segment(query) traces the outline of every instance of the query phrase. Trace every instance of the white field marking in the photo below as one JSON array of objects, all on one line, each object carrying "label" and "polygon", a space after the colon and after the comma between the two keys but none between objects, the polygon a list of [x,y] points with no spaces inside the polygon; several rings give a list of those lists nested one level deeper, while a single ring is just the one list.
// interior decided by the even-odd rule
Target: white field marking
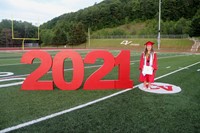
[{"label": "white field marking", "polygon": [[155,78],[155,80],[157,80],[170,75],[176,73],[185,69],[189,69],[189,67],[191,67],[195,65],[200,64],[200,60],[199,62],[197,62],[188,66],[184,67],[169,73],[159,77]]},{"label": "white field marking", "polygon": [[[179,67],[179,69],[183,68],[184,67]],[[186,68],[184,69],[188,69],[190,68]]]},{"label": "white field marking", "polygon": [[[151,84],[151,89],[144,88],[144,85],[142,84],[140,84],[138,88],[143,91],[151,93],[160,94],[173,94],[181,92],[181,88],[178,86],[166,83],[154,82],[155,83]],[[169,89],[168,86],[172,87],[171,89],[173,90],[166,90]],[[162,85],[164,88],[161,88]]]},{"label": "white field marking", "polygon": [[8,87],[22,84],[24,82],[25,78],[12,78],[10,79],[1,79],[0,82],[8,81],[12,81],[15,80],[13,81],[17,80],[21,80],[23,81],[13,83],[9,83],[1,85],[0,84],[0,88]]},{"label": "white field marking", "polygon": [[172,67],[170,66],[169,66],[165,68],[167,68],[168,69]]},{"label": "white field marking", "polygon": [[[31,74],[25,74],[23,75],[17,75],[8,77],[0,78],[0,80],[3,79],[8,79],[13,78],[24,77],[29,75]],[[94,68],[102,66],[103,65],[96,65],[92,66],[89,66],[83,67],[87,69],[88,68]],[[64,69],[64,71],[74,70],[72,69],[74,68],[67,68],[69,69]],[[52,73],[52,71],[48,71],[50,72],[47,72],[47,74]]]},{"label": "white field marking", "polygon": [[0,72],[0,77],[2,77],[14,75],[14,73],[10,72]]},{"label": "white field marking", "polygon": [[[5,78],[11,78],[22,77],[30,75],[31,74],[25,74],[21,75],[17,75],[8,77]],[[159,59],[172,58],[181,56],[185,56],[183,55],[176,55],[178,56],[173,56],[161,57],[157,59]],[[102,66],[100,65],[96,65],[94,66],[87,66],[83,68],[93,68]],[[131,63],[130,62],[131,65],[135,63],[133,62],[137,62],[141,60],[136,60],[134,61],[130,61]],[[73,68],[67,68],[69,69],[64,69],[64,71],[73,70]],[[49,71],[48,74],[53,72],[51,71]],[[34,64],[35,64],[35,63],[34,62]],[[21,63],[21,65],[22,65],[22,64]],[[1,66],[1,65],[0,64],[0,66]],[[0,79],[1,79],[1,78],[0,77]],[[3,77],[3,79],[4,79],[4,78]]]},{"label": "white field marking", "polygon": [[200,69],[197,70],[199,73]]},{"label": "white field marking", "polygon": [[[118,95],[129,91],[133,89],[138,87],[140,84],[137,85],[132,88],[129,88],[112,94],[95,100],[78,106],[76,106],[72,108],[61,111],[53,114],[49,115],[33,120],[27,122],[14,126],[6,128],[2,130],[0,130],[0,133],[4,133],[15,130],[21,128],[35,124],[40,122],[43,121],[59,116],[64,114],[67,113],[83,108],[91,105],[105,100]],[[192,67],[193,66],[199,64],[200,62],[196,62],[196,63],[189,65],[185,67],[171,72],[156,78],[155,80],[157,80],[170,75],[178,72],[185,69],[186,68]]]}]

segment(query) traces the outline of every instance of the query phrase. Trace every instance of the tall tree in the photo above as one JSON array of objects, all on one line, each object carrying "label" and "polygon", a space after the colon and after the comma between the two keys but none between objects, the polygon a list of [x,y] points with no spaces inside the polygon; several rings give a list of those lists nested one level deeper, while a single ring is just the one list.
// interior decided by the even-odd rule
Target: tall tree
[{"label": "tall tree", "polygon": [[68,40],[68,36],[69,28],[71,24],[71,23],[66,22],[62,21],[58,21],[55,28],[53,29],[54,31],[54,36],[53,40],[55,44],[59,45],[63,45],[67,44]]},{"label": "tall tree", "polygon": [[53,40],[55,35],[54,36],[54,32],[50,29],[44,29],[46,30],[42,30],[41,33],[40,39],[42,40],[43,45],[49,45],[53,44]]},{"label": "tall tree", "polygon": [[2,47],[6,47],[13,46],[12,35],[11,30],[9,29],[3,29],[1,32],[0,42]]},{"label": "tall tree", "polygon": [[84,28],[84,25],[80,22],[76,24],[72,24],[72,27],[71,25],[68,33],[68,43],[71,45],[75,45],[83,43],[85,43],[87,39],[86,32]]},{"label": "tall tree", "polygon": [[190,36],[200,36],[200,9],[199,9],[193,18],[191,24]]}]

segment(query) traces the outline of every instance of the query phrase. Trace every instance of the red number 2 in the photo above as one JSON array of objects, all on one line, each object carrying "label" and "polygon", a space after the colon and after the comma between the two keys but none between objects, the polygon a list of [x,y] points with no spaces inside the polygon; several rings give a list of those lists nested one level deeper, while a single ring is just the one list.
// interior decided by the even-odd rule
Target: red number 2
[{"label": "red number 2", "polygon": [[41,65],[33,72],[27,77],[22,85],[22,90],[53,90],[53,81],[49,80],[50,81],[38,81],[40,78],[48,72],[52,65],[52,57],[47,52],[41,51],[31,51],[24,54],[21,59],[21,63],[30,64],[32,64],[34,59],[37,58],[41,60]]},{"label": "red number 2", "polygon": [[102,58],[104,59],[104,63],[103,66],[102,66],[87,79],[84,85],[84,89],[87,90],[104,89],[108,89],[113,88],[111,89],[115,88],[115,84],[114,86],[115,81],[113,80],[100,80],[109,73],[113,68],[115,64],[115,61],[113,56],[110,52],[104,51],[93,51],[86,55],[86,56],[83,63],[94,64],[97,58]]}]

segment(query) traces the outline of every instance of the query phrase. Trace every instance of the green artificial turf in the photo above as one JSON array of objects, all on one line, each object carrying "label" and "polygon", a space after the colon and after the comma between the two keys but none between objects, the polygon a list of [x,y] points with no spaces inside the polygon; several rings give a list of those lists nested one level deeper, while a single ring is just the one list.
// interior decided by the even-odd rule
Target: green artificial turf
[{"label": "green artificial turf", "polygon": [[[182,91],[179,93],[171,95],[161,95],[144,92],[137,88],[122,94],[84,108],[32,125],[13,131],[14,132],[188,132],[199,132],[200,126],[200,99],[199,78],[200,72],[197,71],[200,67],[199,64],[189,68],[160,79],[156,82],[170,83],[181,87]],[[24,91],[20,90],[20,85],[4,88],[0,88],[0,130],[48,115],[74,107],[94,100],[114,93],[121,90],[91,91],[86,91],[81,88],[76,91],[60,91],[57,87],[52,91]],[[200,55],[195,55],[171,53],[158,53],[158,62],[159,68],[156,77],[158,77],[173,71],[200,61]],[[35,63],[31,65],[23,65],[19,64],[20,58],[17,60],[11,60],[16,58],[12,56],[7,64],[5,62],[0,68],[1,72],[14,72],[16,75],[29,74],[38,67],[39,63]],[[140,53],[131,52],[131,71],[130,75],[135,85],[139,84],[138,80],[139,74],[138,70]],[[111,72],[104,79],[117,79],[117,67]],[[85,68],[85,81],[89,75],[99,68],[95,68]],[[70,82],[72,71],[65,71],[65,79]],[[70,68],[72,65],[70,61],[65,61],[65,68]],[[52,79],[51,73],[45,75],[42,79]],[[94,65],[101,65],[103,62],[99,59]],[[110,51],[116,56],[120,51]],[[81,54],[84,59],[87,52]],[[51,53],[53,56],[57,53]],[[5,56],[3,53],[1,56]]]}]

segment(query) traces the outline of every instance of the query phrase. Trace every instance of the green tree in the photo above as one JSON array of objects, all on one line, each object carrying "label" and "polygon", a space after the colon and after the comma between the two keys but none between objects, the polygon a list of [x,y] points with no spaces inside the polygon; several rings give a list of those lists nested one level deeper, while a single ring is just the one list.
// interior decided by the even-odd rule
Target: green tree
[{"label": "green tree", "polygon": [[66,45],[66,44],[68,40],[67,33],[69,29],[68,27],[69,27],[68,23],[67,23],[60,21],[59,21],[54,29],[54,35],[55,35],[53,39],[54,43],[57,45]]},{"label": "green tree", "polygon": [[190,36],[200,36],[200,9],[199,9],[193,18],[191,23]]},{"label": "green tree", "polygon": [[[58,21],[66,23],[72,22],[75,23],[82,22],[86,29],[89,27],[95,31],[100,29],[109,28],[115,27],[125,23],[126,22],[131,22],[136,20],[140,20],[145,21],[151,19],[157,19],[158,17],[158,0],[105,0],[100,3],[90,7],[80,10],[76,12],[64,14],[58,17],[57,17],[43,25],[42,28],[51,29],[56,27]],[[192,18],[200,7],[200,1],[198,0],[162,0],[162,20],[165,21],[177,21],[181,18],[183,17],[188,20]],[[170,31],[174,31],[171,28]]]},{"label": "green tree", "polygon": [[114,29],[111,34],[114,35],[126,35],[126,31],[125,31],[121,29]]},{"label": "green tree", "polygon": [[72,24],[70,27],[68,34],[68,43],[71,45],[75,45],[83,43],[85,43],[87,39],[86,32],[84,28],[84,25],[80,22],[76,24]]},{"label": "green tree", "polygon": [[175,34],[188,34],[190,29],[190,23],[192,23],[188,20],[184,18],[180,18],[176,23],[174,26],[175,32]]},{"label": "green tree", "polygon": [[6,47],[13,46],[12,36],[11,29],[6,29],[6,28],[2,30],[0,35],[1,35],[0,39],[0,43],[2,47]]},{"label": "green tree", "polygon": [[54,32],[50,29],[46,29],[41,31],[41,35],[40,38],[43,44],[44,45],[48,45],[53,44]]}]

